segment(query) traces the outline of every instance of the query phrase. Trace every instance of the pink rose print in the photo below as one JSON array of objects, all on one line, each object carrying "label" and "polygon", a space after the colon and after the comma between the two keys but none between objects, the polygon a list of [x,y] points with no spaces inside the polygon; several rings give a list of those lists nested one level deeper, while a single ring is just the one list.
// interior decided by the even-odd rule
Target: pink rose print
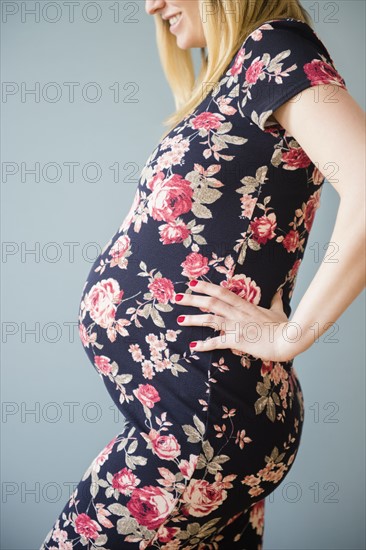
[{"label": "pink rose print", "polygon": [[181,460],[179,464],[179,467],[180,471],[186,479],[189,479],[193,474],[197,464],[198,460],[198,455],[196,455],[190,454],[190,457],[189,461],[185,460]]},{"label": "pink rose print", "polygon": [[225,115],[230,116],[234,115],[237,111],[237,109],[229,104],[233,101],[233,98],[228,98],[224,96],[221,96],[217,98],[217,104],[219,109],[221,113]]},{"label": "pink rose print", "polygon": [[282,162],[284,162],[284,168],[290,170],[294,170],[298,169],[307,168],[311,163],[310,159],[301,147],[292,147],[289,151],[282,154]]},{"label": "pink rose print", "polygon": [[156,277],[152,282],[148,284],[148,288],[153,293],[153,297],[157,299],[159,303],[167,304],[174,296],[174,286],[171,280],[163,277]]},{"label": "pink rose print", "polygon": [[154,220],[169,222],[173,222],[179,215],[191,211],[193,190],[189,181],[184,179],[181,175],[175,174],[166,181],[163,172],[159,172],[149,183],[148,186],[152,191],[149,200],[149,213]]},{"label": "pink rose print", "polygon": [[252,215],[256,204],[258,199],[248,194],[245,194],[240,198],[242,211],[242,216],[249,218],[251,218]]},{"label": "pink rose print", "polygon": [[344,79],[343,79],[330,63],[325,62],[318,59],[314,59],[309,63],[304,64],[304,71],[311,82],[312,86],[323,84],[339,84],[343,87],[346,88]]},{"label": "pink rose print", "polygon": [[325,177],[318,168],[319,167],[314,167],[313,173],[312,176],[313,183],[316,185],[320,185],[325,179]]},{"label": "pink rose print", "polygon": [[182,274],[190,278],[197,278],[206,274],[210,269],[208,265],[208,259],[201,254],[196,252],[193,252],[186,257],[185,261],[180,264],[183,268]]},{"label": "pink rose print", "polygon": [[315,216],[316,211],[318,208],[320,204],[320,192],[316,191],[309,199],[305,206],[304,221],[305,227],[308,232],[310,232]]},{"label": "pink rose print", "polygon": [[255,281],[248,277],[243,274],[235,275],[227,280],[220,283],[220,286],[227,288],[231,291],[253,304],[258,304],[260,300],[261,294],[261,290],[259,286],[255,282]]},{"label": "pink rose print", "polygon": [[56,528],[52,536],[52,539],[57,542],[61,542],[62,543],[66,541],[68,537],[67,532],[58,528]]},{"label": "pink rose print", "polygon": [[92,287],[89,292],[85,295],[84,300],[85,306],[90,316],[97,324],[103,328],[108,328],[115,321],[116,307],[122,300],[124,291],[120,289],[118,282],[111,278],[104,279]]},{"label": "pink rose print", "polygon": [[[159,541],[163,543],[167,543],[171,541],[174,537],[180,530],[180,528],[172,527],[168,527],[162,526],[159,530],[159,535],[158,537]],[[168,546],[164,546],[164,550],[168,550]],[[175,548],[179,549],[179,546],[175,545],[174,544]],[[171,550],[173,550],[173,546],[170,546]],[[178,544],[180,544],[178,540]]]},{"label": "pink rose print", "polygon": [[88,347],[89,345],[89,340],[87,330],[85,326],[81,323],[79,323],[78,328],[79,332],[79,336],[83,345],[83,346]]},{"label": "pink rose print", "polygon": [[266,244],[268,240],[272,239],[276,236],[274,231],[277,226],[275,214],[272,213],[267,216],[262,216],[259,218],[255,217],[253,221],[252,220],[250,224],[250,228],[252,232],[252,238],[260,244]]},{"label": "pink rose print", "polygon": [[110,364],[110,360],[108,357],[104,356],[95,356],[94,358],[94,362],[98,370],[99,371],[104,375],[108,375],[112,370],[112,365]]},{"label": "pink rose print", "polygon": [[245,49],[241,48],[238,53],[232,66],[230,70],[229,69],[229,73],[231,76],[235,76],[241,74],[243,67],[244,58],[245,54]]},{"label": "pink rose print", "polygon": [[181,510],[183,514],[197,517],[201,517],[206,515],[217,509],[227,497],[227,491],[223,489],[222,483],[218,482],[210,483],[205,480],[192,479],[181,497],[181,499],[184,503]]},{"label": "pink rose print", "polygon": [[[263,34],[261,30],[259,29],[257,29],[250,34],[251,38],[255,41],[259,41],[263,38]],[[261,26],[261,28],[266,29],[268,28],[268,25],[265,24]]]},{"label": "pink rose print", "polygon": [[294,279],[296,276],[299,269],[301,263],[301,259],[297,259],[299,260],[296,260],[290,271],[289,275],[291,279]]},{"label": "pink rose print", "polygon": [[264,528],[264,507],[265,503],[264,500],[260,500],[253,505],[251,509],[250,516],[250,522],[258,535],[259,535],[263,534]]},{"label": "pink rose print", "polygon": [[101,531],[101,526],[95,521],[86,514],[82,513],[83,514],[78,515],[75,521],[75,531],[87,539],[97,539],[99,535],[97,531]]},{"label": "pink rose print", "polygon": [[263,378],[266,374],[271,372],[273,368],[273,362],[271,361],[264,361],[262,362],[261,371],[261,376],[263,376]]},{"label": "pink rose print", "polygon": [[160,152],[165,151],[156,160],[155,172],[161,171],[172,168],[172,166],[181,164],[182,160],[190,149],[190,141],[186,139],[180,134],[173,137],[165,137],[161,143]]},{"label": "pink rose print", "polygon": [[262,60],[258,60],[253,62],[247,70],[245,75],[245,79],[247,83],[251,84],[255,84],[260,76],[261,75],[264,64]]},{"label": "pink rose print", "polygon": [[195,129],[203,129],[207,131],[214,129],[218,129],[221,125],[223,120],[225,120],[225,117],[219,114],[208,112],[204,112],[194,118],[191,122],[192,127]]},{"label": "pink rose print", "polygon": [[127,504],[127,508],[140,524],[145,526],[149,529],[156,529],[168,516],[174,507],[175,500],[172,494],[161,488],[149,485],[141,488],[136,488],[133,492],[131,498]]},{"label": "pink rose print", "polygon": [[152,385],[148,384],[139,384],[138,388],[132,391],[141,403],[149,408],[153,408],[154,404],[161,399],[157,390]]},{"label": "pink rose print", "polygon": [[131,472],[133,471],[126,467],[121,470],[113,475],[112,482],[112,486],[116,489],[121,493],[125,495],[130,496],[132,492],[140,482],[136,475]]},{"label": "pink rose print", "polygon": [[160,458],[167,460],[174,460],[181,452],[181,447],[174,435],[160,435],[160,433],[153,429],[149,431],[148,437],[152,444],[152,449],[155,454]]},{"label": "pink rose print", "polygon": [[290,230],[287,234],[282,242],[283,245],[288,252],[294,252],[296,251],[299,244],[299,235],[298,231],[292,230]]},{"label": "pink rose print", "polygon": [[119,237],[114,244],[110,250],[108,254],[112,256],[112,259],[110,263],[110,267],[113,267],[117,265],[122,268],[127,268],[128,262],[125,256],[129,249],[130,245],[130,238],[126,235],[122,235],[124,236]]},{"label": "pink rose print", "polygon": [[[105,508],[105,505],[101,503],[96,503],[95,505],[97,512],[97,520],[102,526],[107,528],[109,529],[114,527],[114,525],[108,518],[111,514],[111,512]],[[60,550],[69,550],[68,548],[62,549],[64,548],[60,548]],[[70,550],[72,550],[72,546],[71,545]]]},{"label": "pink rose print", "polygon": [[159,227],[160,239],[163,245],[167,245],[175,243],[180,243],[184,241],[191,233],[187,226],[182,222],[176,222],[175,224],[171,223],[163,225]]},{"label": "pink rose print", "polygon": [[113,448],[113,446],[116,440],[115,436],[108,444],[99,454],[94,460],[95,468],[97,472],[100,470],[100,466],[101,466],[105,463]]},{"label": "pink rose print", "polygon": [[97,334],[96,333],[88,334],[87,329],[81,322],[79,322],[78,329],[80,338],[82,343],[84,347],[89,347],[89,344],[94,344],[96,340],[97,336]]}]

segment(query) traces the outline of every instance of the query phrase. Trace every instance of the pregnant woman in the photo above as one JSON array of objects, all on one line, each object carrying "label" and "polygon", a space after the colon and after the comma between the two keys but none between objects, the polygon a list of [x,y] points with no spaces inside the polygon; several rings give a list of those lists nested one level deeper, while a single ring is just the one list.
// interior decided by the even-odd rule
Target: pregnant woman
[{"label": "pregnant woman", "polygon": [[[145,11],[154,16],[161,59],[176,100],[177,110],[169,121],[169,129],[152,152],[142,170],[131,208],[91,268],[80,299],[79,326],[81,341],[90,360],[114,402],[126,419],[125,427],[93,459],[42,544],[41,550],[136,549],[261,550],[263,542],[265,497],[275,490],[290,472],[298,451],[304,422],[303,393],[293,365],[294,357],[308,349],[338,318],[364,288],[364,203],[364,112],[347,91],[329,53],[313,29],[308,13],[296,1],[146,0]],[[337,244],[336,262],[323,262],[290,321],[291,300],[328,168],[330,182],[340,195],[340,206],[331,242]],[[201,47],[203,68],[195,81],[188,49]]]}]

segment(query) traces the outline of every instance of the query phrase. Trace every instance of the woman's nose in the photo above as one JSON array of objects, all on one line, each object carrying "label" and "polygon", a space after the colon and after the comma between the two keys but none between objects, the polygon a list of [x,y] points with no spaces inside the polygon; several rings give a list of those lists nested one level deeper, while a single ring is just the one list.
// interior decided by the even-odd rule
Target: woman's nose
[{"label": "woman's nose", "polygon": [[146,0],[145,6],[145,10],[147,14],[154,15],[157,11],[162,9],[164,6],[166,2],[165,0]]}]

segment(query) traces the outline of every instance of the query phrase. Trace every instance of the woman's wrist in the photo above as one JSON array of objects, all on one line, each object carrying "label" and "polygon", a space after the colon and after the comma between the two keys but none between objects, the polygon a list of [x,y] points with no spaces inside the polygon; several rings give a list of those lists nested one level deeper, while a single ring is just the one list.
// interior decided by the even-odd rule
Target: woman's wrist
[{"label": "woman's wrist", "polygon": [[293,359],[298,355],[310,348],[315,341],[315,335],[313,330],[309,327],[302,326],[294,320],[290,320],[283,324],[281,334],[279,355],[282,361],[289,361]]}]

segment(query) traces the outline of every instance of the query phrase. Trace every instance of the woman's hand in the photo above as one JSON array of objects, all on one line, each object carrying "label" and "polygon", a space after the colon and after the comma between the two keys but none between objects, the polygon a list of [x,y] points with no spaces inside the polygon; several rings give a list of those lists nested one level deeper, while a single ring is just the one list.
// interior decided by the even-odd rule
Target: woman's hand
[{"label": "woman's hand", "polygon": [[194,291],[209,296],[197,295],[187,293],[175,295],[175,302],[182,305],[195,306],[206,313],[199,315],[185,315],[183,321],[176,321],[183,326],[208,326],[221,331],[219,335],[203,341],[198,341],[190,344],[192,351],[205,351],[228,348],[247,353],[266,361],[288,361],[292,358],[289,354],[289,341],[286,335],[286,329],[289,322],[288,318],[284,312],[280,289],[273,297],[270,309],[263,308],[247,301],[230,290],[217,284],[199,280],[190,282],[189,285]]}]

